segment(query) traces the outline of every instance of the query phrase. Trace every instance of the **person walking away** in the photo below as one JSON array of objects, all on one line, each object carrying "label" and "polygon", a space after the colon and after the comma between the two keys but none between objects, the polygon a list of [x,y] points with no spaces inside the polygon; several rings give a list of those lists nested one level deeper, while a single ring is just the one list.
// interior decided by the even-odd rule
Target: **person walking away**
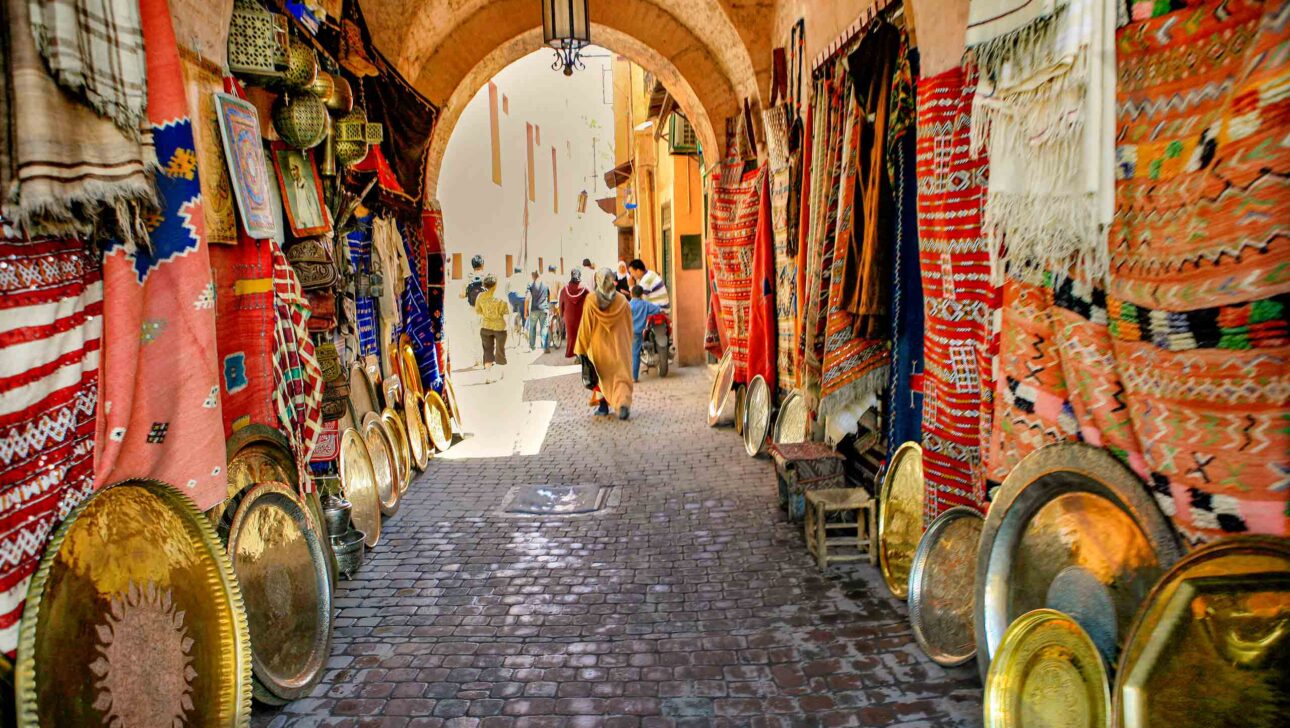
[{"label": "person walking away", "polygon": [[513,313],[514,323],[512,330],[518,335],[525,330],[525,290],[526,286],[522,276],[522,269],[516,266],[507,280],[506,289],[507,300],[511,305]]},{"label": "person walking away", "polygon": [[663,277],[656,272],[648,269],[641,259],[633,259],[628,266],[632,277],[644,290],[644,299],[655,304],[665,313],[670,314],[670,299]]},{"label": "person walking away", "polygon": [[616,274],[608,267],[597,270],[594,286],[594,305],[584,305],[574,353],[589,358],[597,373],[602,399],[597,414],[606,415],[616,410],[620,420],[628,420],[634,387],[629,365],[632,333],[631,309],[627,299],[616,290]]},{"label": "person walking away", "polygon": [[480,336],[483,353],[483,364],[486,372],[495,366],[507,364],[505,349],[507,336],[506,317],[509,307],[507,303],[495,296],[497,282],[496,277],[490,274],[485,276],[482,281],[482,289],[475,301],[475,310],[480,319]]},{"label": "person walking away", "polygon": [[564,322],[566,335],[565,352],[565,357],[573,357],[583,312],[583,308],[590,294],[582,285],[582,272],[580,268],[575,268],[570,271],[570,280],[561,290],[559,295],[558,310]]},{"label": "person walking away", "polygon": [[630,291],[632,283],[629,277],[629,269],[626,262],[619,260],[617,267],[617,273],[616,288],[625,295],[630,297],[631,293]]},{"label": "person walking away", "polygon": [[549,310],[549,291],[546,285],[541,280],[539,271],[532,271],[532,281],[528,289],[528,340],[530,352],[535,349],[538,336],[540,334],[544,353],[549,352],[549,331],[547,327],[547,318]]},{"label": "person walking away", "polygon": [[594,281],[596,270],[592,262],[588,258],[584,258],[582,262],[582,287],[589,293],[593,293],[594,289]]},{"label": "person walking away", "polygon": [[[482,255],[476,254],[471,259],[472,272],[459,297],[465,299],[471,311],[470,316],[470,327],[477,330],[481,328],[480,320],[475,308],[477,297],[483,289],[483,277],[484,259]],[[471,368],[478,368],[481,362],[477,358],[473,363]]]},{"label": "person walking away", "polygon": [[632,299],[630,303],[634,337],[632,353],[633,357],[632,374],[634,382],[639,382],[639,373],[641,354],[643,346],[643,336],[650,317],[664,311],[657,305],[644,299],[644,288],[638,284],[632,287]]}]

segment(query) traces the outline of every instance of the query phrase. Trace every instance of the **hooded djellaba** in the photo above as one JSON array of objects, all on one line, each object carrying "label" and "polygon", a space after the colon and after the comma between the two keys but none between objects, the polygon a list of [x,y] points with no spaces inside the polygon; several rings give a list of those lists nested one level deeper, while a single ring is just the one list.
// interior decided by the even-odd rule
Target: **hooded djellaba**
[{"label": "hooded djellaba", "polygon": [[574,351],[578,356],[587,356],[595,368],[599,379],[599,392],[603,398],[598,415],[616,411],[620,419],[628,419],[633,393],[633,382],[631,374],[632,319],[627,299],[616,290],[616,274],[609,268],[601,268],[596,273],[590,304],[584,306]]},{"label": "hooded djellaba", "polygon": [[566,357],[575,357],[575,347],[585,305],[590,295],[587,288],[581,285],[582,274],[580,268],[575,268],[570,271],[570,280],[561,290],[559,296],[559,310],[566,329]]}]

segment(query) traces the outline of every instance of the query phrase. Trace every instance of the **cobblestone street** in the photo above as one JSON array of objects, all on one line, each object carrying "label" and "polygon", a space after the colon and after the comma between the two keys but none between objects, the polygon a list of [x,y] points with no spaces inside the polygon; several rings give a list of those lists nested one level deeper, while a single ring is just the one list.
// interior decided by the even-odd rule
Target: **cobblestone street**
[{"label": "cobblestone street", "polygon": [[[330,668],[312,696],[277,710],[256,706],[255,726],[698,726],[702,725],[973,726],[981,724],[980,687],[974,664],[946,671],[925,658],[911,636],[904,605],[889,596],[875,569],[866,565],[820,574],[806,554],[800,527],[787,523],[776,502],[772,462],[746,456],[733,430],[706,427],[707,372],[693,367],[674,371],[666,380],[643,376],[629,422],[592,418],[577,374],[526,381],[523,396],[528,402],[555,402],[540,454],[499,458],[437,459],[414,484],[357,578],[336,589],[337,627]],[[509,490],[522,484],[585,484],[611,486],[607,509],[594,514],[558,518],[506,516],[499,509]],[[489,424],[467,410],[465,430],[488,439]],[[507,378],[524,372],[513,364]]]}]

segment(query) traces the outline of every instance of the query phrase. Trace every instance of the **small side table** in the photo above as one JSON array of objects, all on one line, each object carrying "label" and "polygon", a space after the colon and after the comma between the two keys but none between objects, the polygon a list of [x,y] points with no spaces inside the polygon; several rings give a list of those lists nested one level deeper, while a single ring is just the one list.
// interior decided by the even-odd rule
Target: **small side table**
[{"label": "small side table", "polygon": [[[805,495],[806,506],[805,536],[809,552],[815,557],[818,568],[824,570],[831,563],[856,561],[867,558],[871,564],[876,563],[876,552],[872,542],[874,505],[873,498],[862,488],[845,488],[841,489],[808,491]],[[829,522],[829,514],[846,511],[855,511],[855,521]],[[829,531],[855,529],[855,537],[829,537]],[[837,549],[853,548],[856,553],[836,553]],[[836,552],[830,553],[831,546]]]},{"label": "small side table", "polygon": [[802,522],[806,509],[804,493],[815,490],[841,489],[846,487],[844,464],[846,458],[826,445],[818,442],[803,442],[805,443],[775,444],[768,449],[775,462],[779,491],[780,507],[788,511],[789,522]]}]

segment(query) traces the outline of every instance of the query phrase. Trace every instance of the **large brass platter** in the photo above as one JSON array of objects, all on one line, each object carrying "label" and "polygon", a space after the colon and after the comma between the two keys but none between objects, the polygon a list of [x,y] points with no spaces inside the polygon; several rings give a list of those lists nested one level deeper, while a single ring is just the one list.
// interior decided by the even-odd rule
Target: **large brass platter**
[{"label": "large brass platter", "polygon": [[356,362],[350,368],[350,393],[349,397],[353,412],[355,421],[361,424],[363,416],[369,412],[379,412],[379,408],[375,405],[379,401],[377,392],[366,369],[360,364]]},{"label": "large brass platter", "polygon": [[19,724],[22,728],[77,726],[248,726],[251,710],[251,649],[242,597],[229,560],[212,527],[184,494],[161,482],[134,480],[107,487],[78,506],[58,528],[31,583],[21,624],[15,675]]},{"label": "large brass platter", "polygon": [[986,680],[984,706],[985,728],[1109,728],[1111,710],[1107,672],[1099,652],[1089,636],[1074,619],[1056,610],[1040,609],[1022,615],[1006,631]]},{"label": "large brass platter", "polygon": [[1151,591],[1131,630],[1120,659],[1113,696],[1116,725],[1124,728],[1238,726],[1265,728],[1285,726],[1290,718],[1290,541],[1283,538],[1252,536],[1226,539],[1200,549],[1177,563]]},{"label": "large brass platter", "polygon": [[393,448],[378,417],[363,426],[362,433],[376,480],[379,508],[382,515],[389,516],[397,512],[399,505],[398,473],[395,466]]},{"label": "large brass platter", "polygon": [[400,337],[399,348],[401,359],[401,369],[403,382],[403,387],[408,394],[420,399],[425,391],[421,380],[419,367],[410,338],[405,334]]},{"label": "large brass platter", "polygon": [[805,442],[807,438],[808,418],[808,411],[805,399],[798,392],[794,391],[787,396],[781,404],[775,422],[772,435],[773,441],[778,444],[789,444]]},{"label": "large brass platter", "polygon": [[[269,481],[284,482],[294,489],[299,488],[299,474],[288,440],[280,431],[264,425],[252,424],[239,429],[231,435],[226,444],[227,464],[226,472],[228,485],[227,497],[231,499],[252,485]],[[215,525],[222,520],[228,500],[206,512]]]},{"label": "large brass platter", "polygon": [[424,393],[424,414],[426,427],[431,443],[438,452],[445,452],[452,445],[452,428],[450,419],[443,401],[437,393],[432,390]]},{"label": "large brass platter", "polygon": [[744,423],[742,429],[743,440],[746,452],[751,456],[759,455],[764,448],[771,419],[771,401],[769,388],[765,380],[761,375],[756,375],[748,385],[744,410]]},{"label": "large brass platter", "polygon": [[383,411],[381,417],[393,439],[402,478],[400,482],[400,494],[405,493],[410,484],[412,479],[413,461],[408,433],[400,416],[391,407],[386,407]]},{"label": "large brass platter", "polygon": [[404,418],[409,437],[409,444],[414,465],[419,470],[424,471],[428,464],[433,454],[422,412],[422,403],[411,397],[404,397]]},{"label": "large brass platter", "polygon": [[880,570],[887,586],[894,596],[904,600],[907,596],[910,570],[923,531],[922,522],[924,503],[924,481],[921,446],[911,441],[901,445],[893,455],[882,482],[878,502],[878,550]]},{"label": "large brass platter", "polygon": [[974,658],[976,650],[973,628],[974,583],[977,548],[984,522],[980,513],[965,507],[957,507],[946,511],[932,522],[920,540],[911,566],[908,590],[908,606],[912,630],[919,645],[932,660],[943,667],[960,665]]},{"label": "large brass platter", "polygon": [[235,498],[219,529],[243,594],[250,631],[255,698],[267,703],[283,703],[306,696],[320,680],[330,653],[333,619],[329,569],[319,523],[315,522],[305,503],[284,483],[267,482],[255,486]]},{"label": "large brass platter", "polygon": [[976,567],[974,621],[979,667],[983,677],[1009,623],[1022,614],[1045,606],[1071,615],[1093,639],[1107,663],[1113,665],[1134,616],[1154,583],[1181,555],[1179,544],[1166,518],[1139,479],[1105,450],[1077,442],[1046,446],[1024,458],[1007,477],[994,498],[982,532]]},{"label": "large brass platter", "polygon": [[[400,496],[406,488],[405,481],[410,480],[410,467],[405,465],[400,448],[402,441],[396,432],[382,415],[374,417],[374,422],[381,430],[384,435],[389,448],[391,465],[394,475],[394,493],[396,497]],[[392,512],[386,515],[392,515]]]},{"label": "large brass platter", "polygon": [[733,396],[734,382],[734,367],[731,352],[727,351],[718,363],[716,373],[712,384],[708,406],[708,425],[711,427],[728,422],[733,414],[734,404]]},{"label": "large brass platter", "polygon": [[352,504],[351,518],[354,527],[364,533],[366,547],[375,547],[379,541],[381,521],[377,479],[365,440],[356,428],[348,428],[342,434],[339,462],[339,472],[342,494]]}]

